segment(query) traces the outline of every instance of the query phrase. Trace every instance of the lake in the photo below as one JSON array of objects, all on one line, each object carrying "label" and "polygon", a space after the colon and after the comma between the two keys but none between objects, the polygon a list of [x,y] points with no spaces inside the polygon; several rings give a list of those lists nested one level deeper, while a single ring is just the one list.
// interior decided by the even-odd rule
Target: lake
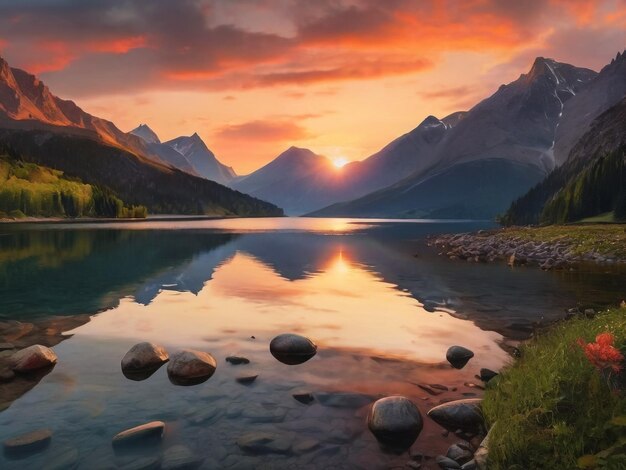
[{"label": "lake", "polygon": [[[406,395],[420,408],[426,425],[411,450],[433,457],[458,440],[424,416],[430,408],[446,400],[482,395],[481,383],[475,376],[483,366],[497,371],[510,360],[506,347],[530,336],[536,327],[563,317],[565,309],[575,306],[598,306],[622,300],[625,275],[602,271],[546,272],[532,268],[511,268],[503,264],[479,264],[447,260],[426,244],[427,235],[492,228],[490,222],[280,218],[276,219],[174,220],[100,224],[21,224],[0,226],[0,321],[54,322],[73,325],[67,338],[55,346],[59,364],[14,401],[8,400],[10,384],[0,384],[0,401],[9,406],[0,413],[0,440],[41,428],[50,428],[54,435],[48,448],[32,454],[0,456],[0,468],[158,468],[158,457],[174,445],[185,445],[205,468],[400,468],[410,460],[408,452],[391,452],[381,448],[367,428],[366,417],[373,400],[386,395]],[[170,383],[164,366],[144,381],[129,380],[121,373],[120,360],[132,345],[143,340],[159,343],[171,354],[185,347],[210,352],[218,362],[216,373],[201,385],[181,386]],[[308,337],[318,345],[318,353],[306,363],[286,366],[269,353],[269,342],[280,333],[297,333]],[[123,430],[155,419],[167,423],[161,444],[117,451],[111,445],[112,436]],[[463,345],[476,355],[462,370],[451,369],[444,356],[450,345]],[[246,356],[251,363],[233,366],[224,360],[229,355]],[[240,444],[260,435],[267,443],[253,450]],[[292,395],[311,393],[312,403],[300,403]],[[236,377],[259,375],[250,385],[238,383]],[[425,390],[416,384],[439,384],[448,389]]]}]

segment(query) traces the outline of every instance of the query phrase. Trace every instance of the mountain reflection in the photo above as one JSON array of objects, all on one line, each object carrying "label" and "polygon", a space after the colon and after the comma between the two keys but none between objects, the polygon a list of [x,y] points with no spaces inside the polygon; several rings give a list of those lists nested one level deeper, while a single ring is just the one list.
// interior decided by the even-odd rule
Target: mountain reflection
[{"label": "mountain reflection", "polygon": [[[471,319],[481,327],[511,336],[524,337],[530,333],[536,323],[560,316],[563,309],[577,303],[613,303],[620,300],[623,275],[608,276],[601,273],[547,273],[531,269],[511,269],[502,264],[481,265],[447,261],[425,246],[422,240],[430,232],[470,229],[466,226],[414,224],[405,223],[349,227],[345,222],[332,224],[315,221],[311,231],[305,231],[307,220],[296,220],[294,229],[273,231],[265,220],[258,231],[242,231],[237,228],[243,222],[234,220],[232,231],[225,230],[227,222],[219,221],[224,227],[184,229],[140,230],[135,223],[132,229],[92,228],[53,230],[10,230],[0,234],[0,318],[25,319],[51,315],[68,315],[97,312],[117,306],[122,298],[141,305],[149,305],[168,293],[186,293],[203,298],[207,288],[219,296],[263,307],[298,309],[306,305],[309,312],[336,312],[344,307],[362,315],[351,320],[358,323],[367,313],[379,318],[395,315],[391,305],[399,299],[410,301],[415,312],[442,310],[458,317]],[[377,305],[372,296],[372,285],[385,285]]]}]

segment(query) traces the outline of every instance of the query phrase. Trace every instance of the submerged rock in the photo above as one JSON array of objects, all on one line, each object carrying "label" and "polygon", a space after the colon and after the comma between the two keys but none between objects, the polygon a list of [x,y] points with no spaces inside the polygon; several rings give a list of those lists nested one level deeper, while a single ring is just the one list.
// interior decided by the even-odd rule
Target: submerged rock
[{"label": "submerged rock", "polygon": [[112,443],[114,447],[119,447],[136,443],[143,440],[160,440],[163,434],[165,426],[165,423],[161,421],[154,421],[125,430],[114,436]]},{"label": "submerged rock", "polygon": [[249,364],[251,362],[248,358],[240,356],[229,356],[224,360],[229,363],[233,365]]},{"label": "submerged rock", "polygon": [[376,401],[371,410],[368,417],[368,426],[370,430],[381,443],[392,448],[403,449],[410,447],[417,438],[423,427],[423,421],[420,412],[416,405],[407,398],[402,396],[389,396]]},{"label": "submerged rock", "polygon": [[205,382],[214,374],[217,366],[216,362],[212,355],[208,353],[189,349],[174,354],[168,364],[167,370],[170,381],[176,385],[193,385]]},{"label": "submerged rock", "polygon": [[10,456],[15,454],[39,452],[49,446],[52,436],[52,431],[49,429],[40,429],[14,437],[3,442],[4,452]]},{"label": "submerged rock", "polygon": [[161,464],[161,470],[191,470],[199,467],[202,463],[203,459],[195,454],[187,447],[183,445],[175,445],[165,450]]},{"label": "submerged rock", "polygon": [[279,434],[268,432],[251,432],[242,436],[237,440],[237,444],[242,451],[252,454],[269,454],[273,453],[280,454],[285,454],[289,453],[292,446],[293,441],[291,437],[287,435]]},{"label": "submerged rock", "polygon": [[50,456],[46,455],[46,462],[42,470],[69,470],[77,467],[79,459],[79,453],[77,449],[72,447],[68,447],[63,449],[54,451],[54,454]]},{"label": "submerged rock", "polygon": [[315,398],[324,406],[338,408],[346,408],[357,409],[367,405],[374,401],[377,397],[370,395],[357,393],[339,392],[323,392],[315,394]]},{"label": "submerged rock", "polygon": [[459,430],[471,433],[481,433],[484,429],[484,422],[481,410],[481,405],[482,399],[475,398],[473,399],[465,399],[448,402],[435,407],[428,412],[428,416],[434,421],[446,429],[453,431]]},{"label": "submerged rock", "polygon": [[469,446],[461,443],[457,444],[454,444],[448,448],[446,455],[449,458],[455,461],[461,465],[472,460],[474,455]]},{"label": "submerged rock", "polygon": [[275,337],[270,344],[270,352],[276,359],[283,363],[290,365],[294,365],[304,363],[313,357],[317,351],[317,347],[309,338],[295,334],[282,334]]},{"label": "submerged rock", "polygon": [[254,375],[250,375],[237,377],[236,380],[239,383],[245,385],[249,385],[253,383],[258,377],[258,374]]},{"label": "submerged rock", "polygon": [[315,399],[314,395],[312,393],[308,392],[303,392],[301,393],[296,393],[292,395],[295,400],[303,404],[308,405],[312,403]]},{"label": "submerged rock", "polygon": [[439,467],[445,470],[457,470],[461,469],[461,465],[457,462],[447,457],[440,455],[438,456],[437,456],[435,460]]},{"label": "submerged rock", "polygon": [[57,363],[57,356],[52,349],[38,344],[37,344],[21,350],[12,355],[9,360],[11,365],[11,369],[17,372],[28,372],[52,366]]},{"label": "submerged rock", "polygon": [[452,346],[447,350],[446,357],[448,361],[453,367],[457,369],[461,369],[467,364],[470,359],[474,357],[474,353],[470,350],[464,347],[460,346]]}]

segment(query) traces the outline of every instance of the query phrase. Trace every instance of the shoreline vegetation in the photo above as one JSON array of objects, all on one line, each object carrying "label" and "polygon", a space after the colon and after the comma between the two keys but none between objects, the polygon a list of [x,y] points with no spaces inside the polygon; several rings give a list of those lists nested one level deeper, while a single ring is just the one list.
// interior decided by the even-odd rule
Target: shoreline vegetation
[{"label": "shoreline vegetation", "polygon": [[453,260],[464,260],[468,262],[488,262],[505,261],[511,266],[520,266],[525,265],[538,266],[545,270],[558,269],[575,269],[586,264],[597,264],[605,266],[626,266],[626,224],[588,224],[584,225],[554,225],[542,227],[510,227],[494,230],[482,230],[475,233],[451,234],[436,236],[429,239],[428,245],[437,247],[439,254]]},{"label": "shoreline vegetation", "polygon": [[488,383],[482,404],[482,410],[486,423],[490,428],[488,443],[488,469],[507,469],[548,468],[560,470],[603,468],[609,469],[626,468],[626,401],[623,388],[616,390],[603,375],[590,364],[578,342],[592,342],[598,334],[607,333],[612,335],[618,348],[626,343],[626,306],[623,302],[621,308],[612,308],[591,317],[583,313],[571,314],[568,320],[553,325],[533,339],[520,346],[520,358],[500,372],[499,376]]},{"label": "shoreline vegetation", "polygon": [[111,191],[104,187],[83,183],[80,179],[68,177],[61,171],[32,163],[25,162],[7,155],[0,155],[0,219],[19,220],[30,217],[41,218],[60,218],[103,217],[115,219],[120,218],[137,218],[142,219],[147,217],[147,208],[141,205],[127,205]]}]

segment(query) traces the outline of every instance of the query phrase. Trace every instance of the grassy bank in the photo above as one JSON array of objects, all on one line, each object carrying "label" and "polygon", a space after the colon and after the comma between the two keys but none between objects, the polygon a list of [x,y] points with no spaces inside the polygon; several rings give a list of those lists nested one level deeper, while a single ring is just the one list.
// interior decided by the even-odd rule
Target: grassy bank
[{"label": "grassy bank", "polygon": [[495,233],[496,237],[507,240],[514,240],[555,243],[562,241],[573,247],[575,253],[581,254],[595,252],[605,255],[613,255],[618,258],[626,258],[626,224],[587,224],[583,225],[553,225],[542,227],[515,227],[503,229]]},{"label": "grassy bank", "polygon": [[502,374],[486,391],[483,406],[485,417],[492,429],[489,449],[489,469],[518,469],[541,468],[560,469],[591,468],[626,469],[626,391],[620,395],[611,391],[607,383],[589,362],[576,342],[579,337],[592,342],[597,334],[608,331],[615,335],[617,347],[626,343],[626,309],[620,308],[599,314],[594,319],[576,318],[557,325],[522,348],[522,357]]}]

